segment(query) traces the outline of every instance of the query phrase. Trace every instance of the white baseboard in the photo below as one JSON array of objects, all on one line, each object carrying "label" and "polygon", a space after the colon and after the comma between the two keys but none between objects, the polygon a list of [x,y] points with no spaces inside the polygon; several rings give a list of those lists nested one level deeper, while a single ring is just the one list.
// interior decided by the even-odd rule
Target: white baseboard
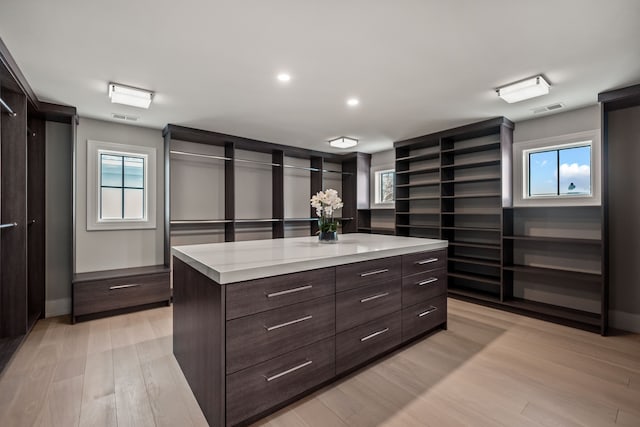
[{"label": "white baseboard", "polygon": [[45,301],[45,318],[53,317],[70,314],[71,312],[71,298],[60,298],[62,299],[50,300]]},{"label": "white baseboard", "polygon": [[613,328],[631,332],[640,333],[640,314],[624,312],[622,311],[611,310],[609,313],[609,326]]}]

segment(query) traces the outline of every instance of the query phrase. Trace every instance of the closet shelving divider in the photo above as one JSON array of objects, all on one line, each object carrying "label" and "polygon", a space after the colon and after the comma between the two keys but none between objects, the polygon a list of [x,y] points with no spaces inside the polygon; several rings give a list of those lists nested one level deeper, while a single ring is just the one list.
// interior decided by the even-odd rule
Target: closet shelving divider
[{"label": "closet shelving divider", "polygon": [[[324,174],[335,173],[342,175],[342,197],[345,203],[341,219],[344,233],[356,232],[358,225],[357,209],[364,204],[368,205],[368,183],[370,155],[362,153],[352,153],[340,155],[299,148],[169,124],[163,129],[165,161],[165,226],[164,259],[165,265],[170,265],[170,251],[172,230],[184,229],[205,230],[215,227],[224,227],[225,242],[235,241],[237,224],[269,224],[272,238],[284,238],[286,224],[309,223],[310,234],[315,234],[318,228],[314,210],[310,209],[309,218],[286,218],[284,206],[286,195],[284,191],[284,168],[295,168],[308,170],[310,174],[310,195],[322,190]],[[201,157],[207,157],[224,162],[224,218],[202,218],[195,220],[171,219],[171,155],[193,155]],[[271,166],[272,188],[271,218],[237,218],[235,207],[237,194],[236,165],[250,163]],[[214,156],[174,149],[172,140],[215,146],[224,147],[224,156]],[[258,161],[240,158],[237,154],[238,149],[269,154],[271,161]],[[309,159],[309,168],[285,164],[285,156]],[[341,163],[342,171],[329,170],[325,166],[325,162]]]}]

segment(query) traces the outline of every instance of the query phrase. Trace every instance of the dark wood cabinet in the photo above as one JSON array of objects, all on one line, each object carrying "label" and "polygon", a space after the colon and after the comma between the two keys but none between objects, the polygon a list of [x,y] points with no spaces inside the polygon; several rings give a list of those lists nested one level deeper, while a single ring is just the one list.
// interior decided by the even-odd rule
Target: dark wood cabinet
[{"label": "dark wood cabinet", "polygon": [[163,266],[150,266],[106,271],[75,274],[72,286],[72,322],[74,323],[79,320],[86,320],[115,313],[119,310],[130,309],[154,305],[169,304],[171,300],[170,279],[170,271]]},{"label": "dark wood cabinet", "polygon": [[[446,325],[446,252],[440,250],[409,255],[390,257],[332,267],[221,285],[174,257],[174,353],[210,425],[233,425],[249,423],[344,374],[356,369],[415,338]],[[428,281],[431,276],[438,278],[438,282],[416,292],[411,288],[417,280]],[[438,259],[420,264],[421,260]]]}]

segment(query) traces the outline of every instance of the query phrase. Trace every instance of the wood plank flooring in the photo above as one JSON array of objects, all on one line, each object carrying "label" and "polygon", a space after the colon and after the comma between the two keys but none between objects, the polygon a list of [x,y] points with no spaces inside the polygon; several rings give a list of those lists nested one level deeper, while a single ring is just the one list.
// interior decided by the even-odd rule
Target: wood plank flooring
[{"label": "wood plank flooring", "polygon": [[[392,355],[260,421],[255,425],[273,427],[412,426],[640,426],[640,335],[624,334],[603,338],[597,335],[455,300],[449,300],[449,328]],[[172,354],[172,309],[167,307],[72,325],[64,317],[39,321],[0,379],[0,427],[39,426],[45,427],[94,426],[207,426],[206,422]]]}]

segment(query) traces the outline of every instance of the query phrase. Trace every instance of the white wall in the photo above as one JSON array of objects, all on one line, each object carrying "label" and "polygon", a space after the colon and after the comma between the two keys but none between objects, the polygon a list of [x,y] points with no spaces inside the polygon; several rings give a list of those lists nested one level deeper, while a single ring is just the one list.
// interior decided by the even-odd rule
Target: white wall
[{"label": "white wall", "polygon": [[72,153],[73,144],[71,129],[71,125],[54,122],[46,122],[45,167],[45,225],[45,317],[69,314],[71,306],[72,254]]},{"label": "white wall", "polygon": [[545,115],[538,118],[516,123],[514,131],[514,144],[521,142],[552,137],[591,130],[600,129],[600,109],[598,105],[591,106],[579,109],[551,115]]},{"label": "white wall", "polygon": [[[161,130],[152,129],[85,118],[81,118],[77,129],[76,168],[77,187],[76,194],[75,257],[75,273],[163,264],[164,216],[164,171],[163,140]],[[156,229],[139,230],[87,231],[86,225],[87,191],[86,185],[87,175],[87,140],[92,140],[153,147],[157,148],[156,186],[157,190],[156,203],[156,215],[157,225]]]}]

